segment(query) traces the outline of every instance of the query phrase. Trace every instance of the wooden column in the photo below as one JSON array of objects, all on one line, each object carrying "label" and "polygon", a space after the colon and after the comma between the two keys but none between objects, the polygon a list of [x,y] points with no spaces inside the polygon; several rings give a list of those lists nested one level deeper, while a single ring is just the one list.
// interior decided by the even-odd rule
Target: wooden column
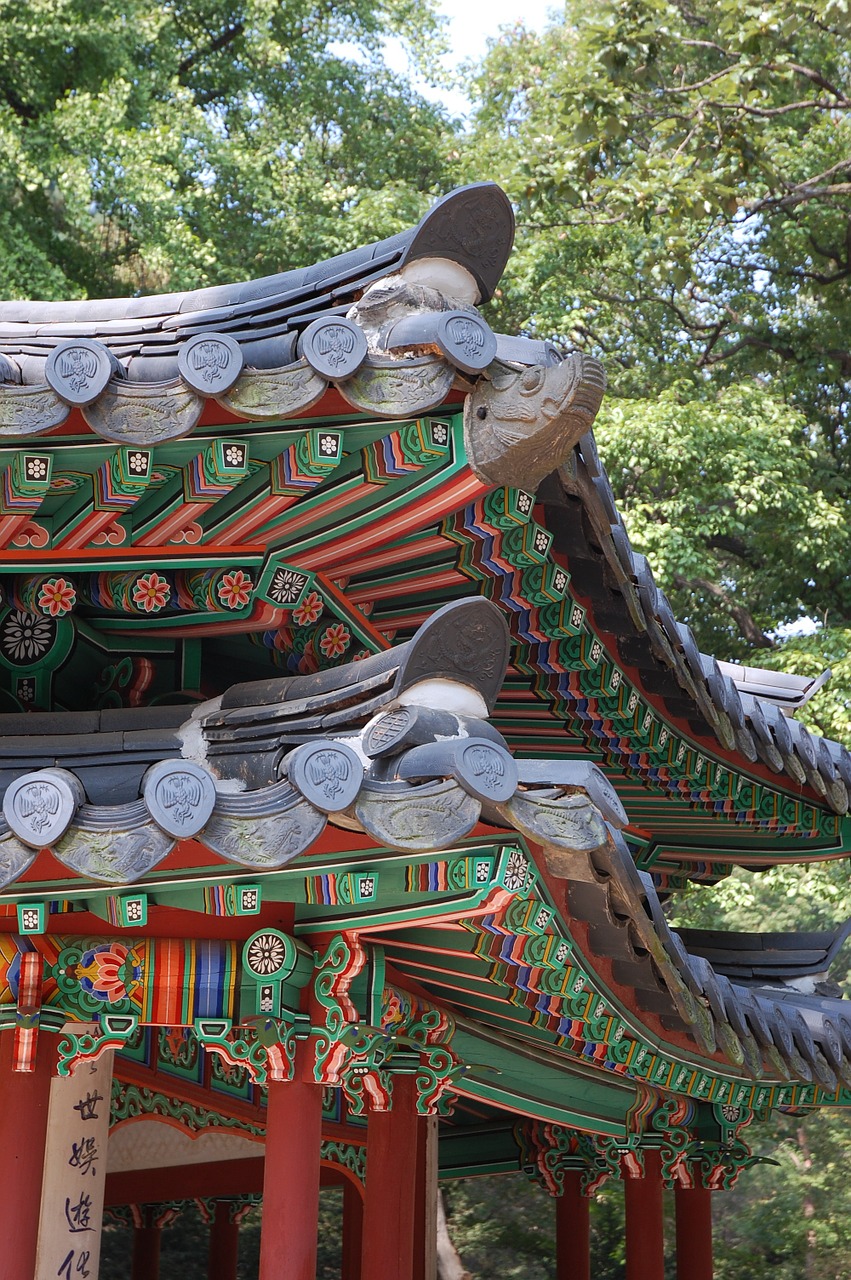
[{"label": "wooden column", "polygon": [[322,1087],[309,1078],[309,1057],[306,1042],[298,1042],[294,1080],[287,1082],[270,1081],[268,1091],[263,1203],[259,1280],[315,1280],[317,1254],[322,1106]]},{"label": "wooden column", "polygon": [[677,1185],[675,1189],[676,1231],[676,1259],[678,1280],[713,1280],[712,1214],[711,1191],[701,1186],[688,1188]]},{"label": "wooden column", "polygon": [[362,1275],[369,1280],[413,1280],[418,1150],[418,1119],[415,1106],[415,1078],[404,1074],[394,1081],[392,1108],[389,1112],[372,1112],[369,1117],[366,1192],[364,1209]]},{"label": "wooden column", "polygon": [[581,1192],[581,1174],[579,1170],[570,1169],[565,1171],[563,1194],[556,1199],[556,1280],[590,1280],[591,1274],[590,1249],[590,1224],[589,1201]]},{"label": "wooden column", "polygon": [[663,1192],[661,1174],[661,1157],[657,1151],[644,1151],[644,1175],[638,1178],[629,1176],[628,1168],[624,1168],[625,1207],[626,1211],[626,1280],[664,1280]]},{"label": "wooden column", "polygon": [[343,1186],[343,1229],[342,1252],[342,1280],[361,1280],[361,1261],[363,1226],[363,1199],[357,1187],[347,1178]]},{"label": "wooden column", "polygon": [[232,1211],[235,1207],[230,1201],[220,1200],[215,1203],[214,1219],[210,1225],[207,1275],[209,1280],[237,1280],[240,1223],[234,1217]]},{"label": "wooden column", "polygon": [[418,1134],[417,1145],[417,1175],[414,1238],[414,1280],[437,1280],[437,1206],[438,1184],[438,1117],[420,1116],[417,1121]]},{"label": "wooden column", "polygon": [[131,1280],[159,1280],[160,1268],[160,1254],[162,1235],[162,1228],[155,1225],[134,1226]]},{"label": "wooden column", "polygon": [[0,1033],[0,1143],[4,1164],[3,1194],[0,1198],[0,1235],[4,1264],[10,1276],[31,1277],[35,1275],[41,1195],[50,1093],[51,1073],[55,1058],[55,1037],[44,1033],[39,1036],[33,1073],[13,1071],[14,1031],[8,1030]]}]

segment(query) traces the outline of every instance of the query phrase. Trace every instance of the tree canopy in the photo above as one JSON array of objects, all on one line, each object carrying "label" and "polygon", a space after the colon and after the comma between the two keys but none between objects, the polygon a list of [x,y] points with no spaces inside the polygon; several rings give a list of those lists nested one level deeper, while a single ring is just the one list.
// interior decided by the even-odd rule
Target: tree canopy
[{"label": "tree canopy", "polygon": [[448,146],[444,114],[412,89],[409,79],[389,72],[382,57],[384,36],[395,35],[423,62],[440,50],[440,29],[430,7],[401,0],[183,0],[101,0],[33,0],[26,4],[0,3],[0,282],[4,296],[90,296],[170,290],[270,273],[401,229],[422,212],[442,180]]}]

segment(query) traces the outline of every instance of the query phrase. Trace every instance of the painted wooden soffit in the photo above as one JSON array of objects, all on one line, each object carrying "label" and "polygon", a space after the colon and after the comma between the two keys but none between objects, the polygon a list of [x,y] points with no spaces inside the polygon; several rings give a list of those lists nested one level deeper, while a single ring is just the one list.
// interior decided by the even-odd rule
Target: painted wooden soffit
[{"label": "painted wooden soffit", "polygon": [[[144,879],[182,839],[197,839],[227,861],[257,873],[279,870],[312,847],[328,822],[363,832],[380,845],[410,853],[456,847],[481,820],[514,831],[541,847],[549,872],[565,883],[568,912],[588,926],[591,956],[605,957],[617,982],[634,990],[637,1007],[658,1016],[703,1055],[719,1055],[752,1078],[800,1079],[828,1089],[851,1079],[851,1022],[841,1000],[807,1004],[730,982],[668,928],[651,877],[637,870],[621,833],[627,819],[615,790],[596,766],[580,761],[516,759],[488,719],[503,683],[510,641],[502,612],[487,600],[469,599],[440,609],[407,643],[363,661],[310,676],[287,677],[238,685],[173,728],[170,751],[159,745],[146,753],[142,712],[124,712],[125,727],[110,738],[93,730],[88,739],[97,749],[96,773],[112,791],[113,804],[91,803],[77,762],[85,756],[85,735],[70,734],[63,754],[62,715],[45,717],[42,768],[8,768],[0,858],[4,885],[20,878],[43,848],[83,880],[121,887]],[[38,761],[39,734],[27,738],[30,766]]]}]

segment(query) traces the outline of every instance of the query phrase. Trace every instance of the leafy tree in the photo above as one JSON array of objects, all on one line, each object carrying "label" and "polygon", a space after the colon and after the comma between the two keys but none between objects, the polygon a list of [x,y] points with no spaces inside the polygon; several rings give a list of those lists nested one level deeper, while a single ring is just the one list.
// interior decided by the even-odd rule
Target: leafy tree
[{"label": "leafy tree", "polygon": [[707,650],[725,656],[775,644],[771,633],[805,613],[823,618],[835,604],[845,619],[851,612],[851,596],[846,571],[851,545],[846,504],[817,479],[832,466],[821,443],[806,445],[803,417],[751,383],[725,388],[711,399],[696,399],[682,382],[659,392],[655,399],[614,399],[604,408],[597,435],[635,547],[649,555],[661,580],[666,584],[677,614],[691,625]]},{"label": "leafy tree", "polygon": [[[804,0],[603,0],[592,6],[568,0],[562,18],[537,37],[518,25],[492,44],[475,85],[478,99],[475,127],[462,158],[470,174],[485,170],[507,185],[519,213],[518,247],[494,307],[495,322],[594,351],[605,360],[611,386],[597,433],[629,531],[703,646],[716,655],[817,674],[827,662],[841,670],[811,709],[813,725],[839,737],[850,733],[847,643],[851,623],[847,577],[851,447],[847,429],[851,368],[851,65],[848,60],[849,9],[846,0],[815,5]],[[806,616],[819,624],[816,634],[801,636],[788,627]]]},{"label": "leafy tree", "polygon": [[820,425],[833,452],[846,464],[844,431],[851,367],[848,345],[851,268],[851,102],[847,53],[848,9],[845,0],[816,4],[801,0],[603,0],[593,5],[567,0],[564,19],[536,38],[520,27],[493,45],[477,83],[479,107],[469,163],[488,166],[506,183],[519,208],[524,260],[502,297],[502,311],[511,321],[604,352],[618,393],[645,394],[686,375],[699,387],[752,375],[776,386]]},{"label": "leafy tree", "polygon": [[382,56],[384,35],[397,35],[424,67],[441,47],[440,27],[431,7],[402,0],[347,0],[340,5],[321,0],[106,0],[94,6],[81,0],[35,0],[23,6],[2,0],[0,13],[0,284],[3,296],[90,296],[175,289],[248,277],[305,263],[407,226],[445,184],[446,124],[441,112],[412,90],[408,79],[387,71]]}]

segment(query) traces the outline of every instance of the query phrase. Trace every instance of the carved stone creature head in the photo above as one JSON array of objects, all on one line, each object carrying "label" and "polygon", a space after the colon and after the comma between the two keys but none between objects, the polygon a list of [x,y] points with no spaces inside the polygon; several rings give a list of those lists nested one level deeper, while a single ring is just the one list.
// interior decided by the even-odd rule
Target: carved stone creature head
[{"label": "carved stone creature head", "polygon": [[544,477],[562,464],[582,435],[590,429],[601,403],[606,383],[603,367],[597,360],[582,353],[573,353],[555,366],[531,366],[520,370],[496,361],[464,403],[464,440],[470,466],[478,477],[490,485],[509,485],[533,492]]}]

